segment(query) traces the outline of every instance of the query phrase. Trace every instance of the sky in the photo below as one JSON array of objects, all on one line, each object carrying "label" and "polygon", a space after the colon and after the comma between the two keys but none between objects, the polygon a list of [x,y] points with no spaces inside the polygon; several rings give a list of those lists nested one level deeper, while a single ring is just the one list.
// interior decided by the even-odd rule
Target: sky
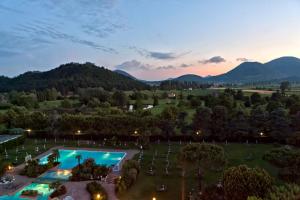
[{"label": "sky", "polygon": [[160,80],[187,74],[196,74],[202,76],[222,74],[246,61],[266,62],[279,57],[286,56],[300,57],[300,0],[173,0],[0,0],[0,75],[12,77],[28,71],[45,71],[69,62],[92,62],[99,66],[103,66],[112,70],[118,69],[126,71],[140,79],[151,80]]}]

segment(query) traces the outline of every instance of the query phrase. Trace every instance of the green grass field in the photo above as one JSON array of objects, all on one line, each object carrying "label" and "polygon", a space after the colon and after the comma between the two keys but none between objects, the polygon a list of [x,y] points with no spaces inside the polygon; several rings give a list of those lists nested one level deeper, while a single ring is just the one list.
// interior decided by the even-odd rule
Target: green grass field
[{"label": "green grass field", "polygon": [[[172,144],[171,148],[173,152],[170,156],[170,166],[172,166],[169,171],[170,172],[169,176],[164,175],[165,163],[165,159],[162,155],[166,154],[168,148],[167,144],[152,145],[150,149],[144,152],[144,159],[142,162],[142,169],[137,181],[131,189],[125,194],[120,196],[120,200],[148,200],[155,196],[158,199],[168,199],[177,200],[181,199],[182,191],[186,197],[188,193],[194,189],[196,190],[198,186],[195,174],[196,172],[196,168],[190,167],[186,177],[182,180],[181,174],[181,170],[177,160],[177,153],[182,145],[181,146],[178,144]],[[245,164],[251,167],[261,167],[267,170],[272,176],[276,178],[276,183],[280,183],[277,178],[278,169],[262,159],[264,152],[275,147],[271,144],[230,144],[226,145],[222,145],[225,150],[228,162],[227,167],[243,164]],[[222,176],[222,172],[205,171],[203,180],[204,184],[217,183]],[[156,176],[148,176],[146,173],[151,164],[152,158],[155,151],[157,151],[158,155],[155,161],[156,171]],[[160,193],[156,192],[156,187],[162,184],[167,185],[168,191],[164,193]],[[248,156],[252,154],[252,160],[247,160]]]},{"label": "green grass field", "polygon": [[[174,200],[181,199],[181,194],[187,195],[194,188],[196,191],[198,184],[195,174],[197,170],[195,166],[189,166],[184,180],[181,176],[181,168],[177,158],[178,153],[181,147],[187,143],[180,145],[178,142],[170,144],[172,152],[169,157],[170,164],[169,171],[169,176],[165,175],[166,158],[165,157],[169,146],[165,143],[157,144],[151,144],[149,149],[144,151],[143,159],[141,163],[142,169],[137,181],[131,189],[124,194],[120,196],[120,200],[148,200],[155,196],[158,199],[170,199]],[[276,147],[272,144],[239,144],[234,143],[230,144],[221,144],[224,148],[226,156],[228,162],[225,168],[242,164],[245,164],[251,167],[261,167],[267,170],[275,179],[277,184],[281,183],[277,178],[278,169],[262,159],[263,154],[268,150]],[[23,163],[26,153],[30,154],[34,157],[46,151],[52,147],[57,146],[78,147],[76,140],[57,140],[56,143],[52,140],[47,140],[47,143],[43,140],[27,139],[24,144],[7,150],[10,161],[19,164]],[[222,172],[210,171],[204,171],[203,185],[217,183],[222,176]],[[100,147],[99,145],[103,141],[96,141],[96,144],[84,142],[81,143],[79,147],[100,148],[117,148],[110,146]],[[157,155],[154,163],[156,174],[155,176],[145,175],[151,164],[152,158],[157,150]],[[156,192],[156,187],[164,183],[168,188],[167,192],[161,193]],[[130,144],[128,148],[135,148],[134,144]],[[39,147],[39,151],[36,153],[36,147]],[[4,152],[0,158],[4,159]],[[138,155],[136,155],[134,159],[138,159]],[[252,159],[247,159],[250,155]],[[14,158],[18,158],[17,162]],[[121,149],[123,147],[116,147]],[[16,150],[18,147],[18,153]]]}]

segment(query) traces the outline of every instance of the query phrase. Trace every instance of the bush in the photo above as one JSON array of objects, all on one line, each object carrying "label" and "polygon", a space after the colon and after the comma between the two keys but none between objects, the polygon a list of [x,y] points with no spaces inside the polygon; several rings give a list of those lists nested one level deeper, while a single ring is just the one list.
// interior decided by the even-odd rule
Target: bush
[{"label": "bush", "polygon": [[291,184],[285,184],[287,185],[276,186],[272,188],[272,190],[267,196],[266,200],[283,200],[285,199],[290,200],[294,200],[299,199],[300,191],[300,187],[299,185]]},{"label": "bush", "polygon": [[103,177],[107,176],[110,170],[109,168],[105,166],[97,165],[94,160],[95,159],[86,159],[79,167],[79,165],[73,168],[71,172],[72,176],[69,179],[72,181],[81,181],[94,179],[95,180],[100,180],[102,176]]},{"label": "bush", "polygon": [[268,161],[273,164],[279,167],[287,167],[293,165],[295,160],[298,158],[296,157],[300,157],[300,152],[296,150],[294,150],[290,148],[284,147],[279,147],[281,148],[276,148],[269,151],[264,154],[263,159]]},{"label": "bush", "polygon": [[280,169],[279,174],[279,178],[287,182],[292,183],[296,183],[300,184],[300,170],[299,166],[295,165],[294,165],[290,167],[287,167]]},{"label": "bush", "polygon": [[134,160],[126,160],[122,167],[121,174],[121,178],[117,180],[115,190],[116,188],[116,192],[121,193],[124,191],[128,190],[135,182],[137,179],[140,169],[138,162]]},{"label": "bush", "polygon": [[0,161],[0,176],[1,176],[5,173],[8,168],[9,165],[11,165],[11,163],[6,161]]},{"label": "bush", "polygon": [[90,193],[91,197],[92,200],[106,200],[108,199],[107,194],[103,187],[102,188],[101,184],[98,183],[94,181],[89,183],[88,183],[86,187],[87,191]]},{"label": "bush", "polygon": [[28,161],[27,165],[26,165],[21,173],[21,175],[25,175],[32,178],[36,178],[37,177],[49,169],[49,165],[46,164],[46,165],[39,164],[39,161],[37,160],[30,160],[32,161]]},{"label": "bush", "polygon": [[21,195],[32,197],[36,197],[38,195],[38,191],[36,190],[26,190],[22,191]]},{"label": "bush", "polygon": [[52,198],[53,198],[66,194],[67,190],[65,186],[64,185],[60,185],[59,187],[58,185],[58,188],[54,190],[50,196]]},{"label": "bush", "polygon": [[235,200],[246,200],[250,196],[254,196],[262,198],[268,193],[272,186],[273,182],[272,178],[264,169],[256,168],[249,168],[245,165],[241,165],[236,167],[232,167],[228,169],[224,172],[223,181],[225,195],[226,199]]}]

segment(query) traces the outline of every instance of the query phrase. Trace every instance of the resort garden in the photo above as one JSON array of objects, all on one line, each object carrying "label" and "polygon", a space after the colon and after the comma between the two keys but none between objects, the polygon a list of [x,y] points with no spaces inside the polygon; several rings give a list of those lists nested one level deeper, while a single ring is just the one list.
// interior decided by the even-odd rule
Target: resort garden
[{"label": "resort garden", "polygon": [[[192,91],[184,90],[173,90],[171,95],[163,90],[125,92],[121,91],[108,92],[100,88],[89,88],[67,97],[54,90],[45,91],[46,96],[39,93],[24,93],[14,92],[3,94],[6,104],[2,106],[0,120],[2,136],[22,135],[16,139],[12,139],[1,144],[1,163],[2,179],[0,199],[19,198],[29,196],[44,199],[57,197],[61,199],[75,198],[90,199],[113,199],[128,200],[169,199],[209,200],[222,199],[244,200],[257,199],[269,200],[284,199],[298,199],[300,192],[300,174],[299,125],[300,101],[298,95],[286,95],[284,90],[265,95],[257,93],[245,93],[241,90],[228,89],[221,91],[202,89]],[[132,104],[133,110],[128,109]],[[150,104],[155,106],[150,108]]]}]

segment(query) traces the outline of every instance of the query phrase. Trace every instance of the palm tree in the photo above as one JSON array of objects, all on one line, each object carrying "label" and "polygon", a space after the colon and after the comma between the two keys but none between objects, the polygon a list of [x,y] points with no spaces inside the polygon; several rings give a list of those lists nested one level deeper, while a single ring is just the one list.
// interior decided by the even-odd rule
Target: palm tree
[{"label": "palm tree", "polygon": [[77,154],[75,158],[77,159],[79,168],[80,168],[81,164],[80,166],[80,162],[82,158],[82,157],[79,153],[78,156]]},{"label": "palm tree", "polygon": [[58,162],[59,158],[60,158],[60,154],[58,149],[54,149],[52,153],[54,157],[56,162]]}]

